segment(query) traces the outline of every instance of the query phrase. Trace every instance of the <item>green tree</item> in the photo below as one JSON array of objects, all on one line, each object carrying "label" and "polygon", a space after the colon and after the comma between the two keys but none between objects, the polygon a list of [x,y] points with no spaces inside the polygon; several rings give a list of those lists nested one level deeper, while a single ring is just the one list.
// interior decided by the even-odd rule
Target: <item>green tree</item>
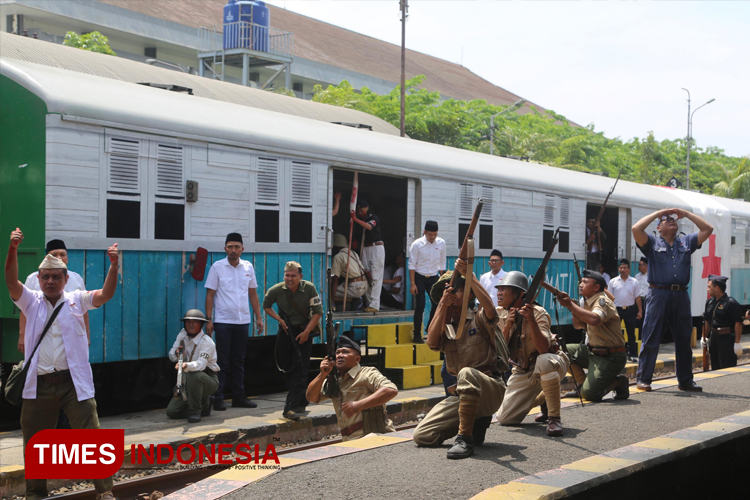
[{"label": "green tree", "polygon": [[739,161],[734,168],[729,168],[722,165],[720,167],[723,178],[724,179],[714,185],[714,194],[729,198],[741,198],[750,202],[750,157],[746,156]]},{"label": "green tree", "polygon": [[63,44],[67,46],[104,54],[116,56],[116,54],[109,46],[108,38],[97,31],[94,31],[86,34],[80,35],[72,31],[67,31]]}]

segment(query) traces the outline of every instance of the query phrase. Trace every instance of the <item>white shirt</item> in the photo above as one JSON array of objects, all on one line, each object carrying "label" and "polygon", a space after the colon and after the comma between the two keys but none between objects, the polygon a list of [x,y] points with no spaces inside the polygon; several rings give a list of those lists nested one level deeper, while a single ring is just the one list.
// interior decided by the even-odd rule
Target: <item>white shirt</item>
[{"label": "white shirt", "polygon": [[498,305],[497,300],[497,290],[495,287],[504,276],[507,273],[501,268],[496,275],[491,271],[490,271],[482,275],[480,279],[480,283],[487,292],[491,298],[495,307],[499,306]]},{"label": "white shirt", "polygon": [[[64,291],[69,292],[77,290],[86,290],[85,284],[83,278],[77,273],[69,270],[67,271],[68,277],[68,281],[66,284]],[[41,291],[41,290],[38,278],[38,272],[39,271],[29,274],[24,285],[31,290],[37,291]]]},{"label": "white shirt", "polygon": [[639,273],[636,274],[635,279],[639,282],[640,286],[640,296],[644,298],[647,294],[649,288],[649,284],[647,280],[647,274]]},{"label": "white shirt", "polygon": [[[29,374],[42,374],[49,373],[64,364],[60,361],[60,355],[65,357],[65,364],[70,370],[79,402],[95,396],[92,371],[89,362],[89,348],[83,316],[85,312],[96,308],[93,304],[93,291],[76,290],[72,292],[64,292],[61,300],[65,302],[53,324],[57,323],[59,334],[57,342],[53,339],[52,326],[33,358],[24,360],[29,364]],[[30,355],[36,345],[47,322],[58,302],[54,307],[47,301],[42,292],[29,290],[25,285],[21,297],[15,303],[27,318],[26,329],[26,356]],[[27,376],[23,394],[24,399],[36,399],[37,376]],[[48,356],[42,361],[42,354],[45,350]],[[44,344],[51,345],[50,349]]]},{"label": "white shirt", "polygon": [[247,324],[251,322],[249,303],[248,289],[257,288],[257,283],[253,265],[248,261],[240,259],[238,264],[235,268],[229,262],[227,257],[214,263],[211,267],[204,288],[215,290],[214,307],[215,313],[212,319],[213,323]]},{"label": "white shirt", "polygon": [[183,328],[179,333],[169,353],[169,357],[173,362],[177,362],[179,357],[174,353],[184,339],[185,348],[183,360],[187,365],[184,372],[196,372],[205,370],[207,368],[215,372],[220,371],[217,361],[217,354],[215,345],[212,339],[201,330],[194,338],[190,338]]},{"label": "white shirt", "polygon": [[634,305],[638,297],[640,297],[640,283],[634,278],[629,276],[625,282],[618,276],[610,280],[609,285],[610,292],[614,295],[615,298],[614,303],[616,307],[628,307]]},{"label": "white shirt", "polygon": [[388,289],[389,290],[394,287],[401,287],[398,293],[391,296],[400,303],[403,304],[405,299],[405,267],[399,267],[393,274],[393,278],[401,277],[401,281],[395,284],[391,284]]},{"label": "white shirt", "polygon": [[436,237],[435,241],[431,243],[427,241],[426,237],[422,236],[413,242],[409,251],[409,269],[427,277],[435,276],[441,270],[446,270],[447,266],[446,249],[446,243],[442,238]]},{"label": "white shirt", "polygon": [[602,275],[606,283],[609,284],[611,280],[610,274],[609,276],[608,273],[604,272]]}]

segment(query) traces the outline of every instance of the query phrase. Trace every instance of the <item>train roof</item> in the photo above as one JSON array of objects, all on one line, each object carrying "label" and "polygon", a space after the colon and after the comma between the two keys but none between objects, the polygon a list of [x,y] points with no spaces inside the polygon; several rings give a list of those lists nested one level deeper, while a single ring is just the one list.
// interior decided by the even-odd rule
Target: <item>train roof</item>
[{"label": "train roof", "polygon": [[[418,177],[428,176],[459,181],[482,183],[583,198],[599,204],[603,201],[615,179],[538,164],[483,154],[385,134],[380,134],[261,109],[148,87],[24,61],[4,59],[0,67],[0,73],[19,83],[44,101],[50,113],[60,114],[66,119],[87,121],[113,127],[197,139],[220,144],[239,145],[266,151],[323,160],[336,165],[371,168],[379,172]],[[750,203],[624,181],[620,181],[610,201],[612,206],[629,207],[679,207],[692,210],[691,200],[709,200],[721,203],[737,216],[750,218]]]},{"label": "train roof", "polygon": [[140,62],[65,46],[31,38],[0,32],[0,60],[6,62],[11,59],[29,62],[130,83],[147,82],[168,85],[177,85],[192,89],[194,95],[204,98],[328,122],[341,122],[371,125],[374,132],[399,136],[399,129],[378,117],[359,111],[290,97],[270,92],[154,66]]}]

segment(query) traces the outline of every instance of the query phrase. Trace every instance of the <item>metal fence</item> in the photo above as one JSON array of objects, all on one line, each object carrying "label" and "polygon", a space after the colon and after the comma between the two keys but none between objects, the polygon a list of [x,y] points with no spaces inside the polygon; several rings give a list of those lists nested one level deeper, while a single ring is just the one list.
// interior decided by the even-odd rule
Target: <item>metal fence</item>
[{"label": "metal fence", "polygon": [[243,21],[199,28],[199,52],[208,52],[243,48],[288,57],[292,55],[293,33],[277,29]]}]

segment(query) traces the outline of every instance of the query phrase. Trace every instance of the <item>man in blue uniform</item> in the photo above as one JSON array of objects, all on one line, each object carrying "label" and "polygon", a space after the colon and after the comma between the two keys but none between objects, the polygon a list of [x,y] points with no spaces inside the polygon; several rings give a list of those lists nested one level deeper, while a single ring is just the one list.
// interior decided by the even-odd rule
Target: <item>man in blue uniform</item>
[{"label": "man in blue uniform", "polygon": [[[699,392],[703,389],[694,383],[692,371],[692,353],[690,342],[692,328],[690,300],[687,288],[690,279],[691,256],[713,232],[713,227],[700,217],[683,209],[671,208],[655,212],[643,218],[632,227],[632,233],[639,248],[648,260],[648,281],[649,285],[648,300],[642,335],[642,343],[637,374],[637,389],[650,391],[653,373],[665,322],[670,325],[674,339],[676,359],[676,370],[679,390]],[[699,232],[678,236],[678,219],[687,218],[697,226]],[[646,233],[646,228],[654,219],[658,220],[658,237]]]}]

